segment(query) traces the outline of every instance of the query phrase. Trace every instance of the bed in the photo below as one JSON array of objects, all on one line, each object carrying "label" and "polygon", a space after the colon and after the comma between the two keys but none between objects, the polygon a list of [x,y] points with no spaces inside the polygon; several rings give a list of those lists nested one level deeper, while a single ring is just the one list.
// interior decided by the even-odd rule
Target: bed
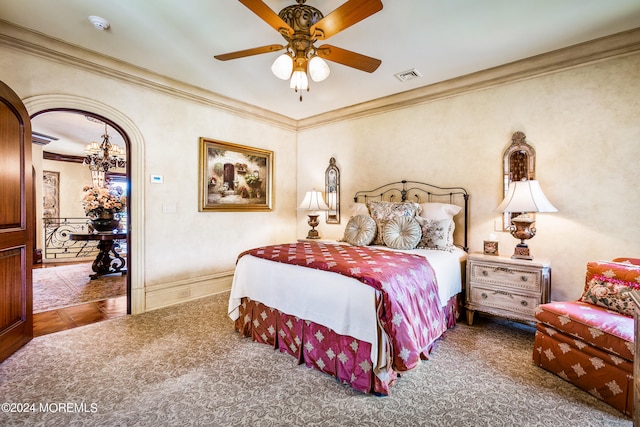
[{"label": "bed", "polygon": [[437,341],[447,329],[455,326],[460,308],[467,250],[469,194],[462,187],[441,187],[414,181],[400,181],[356,194],[342,242],[300,241],[251,249],[239,255],[229,301],[229,315],[242,335],[291,355],[300,363],[328,374],[361,392],[386,395],[401,373],[413,369],[429,356]]}]

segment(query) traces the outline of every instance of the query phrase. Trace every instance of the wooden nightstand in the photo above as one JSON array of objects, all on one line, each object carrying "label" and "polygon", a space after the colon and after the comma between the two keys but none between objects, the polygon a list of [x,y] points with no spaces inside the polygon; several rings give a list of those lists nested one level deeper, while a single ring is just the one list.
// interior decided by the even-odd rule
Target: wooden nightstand
[{"label": "wooden nightstand", "polygon": [[482,312],[518,320],[535,322],[534,311],[537,305],[549,302],[551,279],[551,270],[550,261],[546,259],[523,260],[506,257],[486,255],[478,253],[468,255],[466,278],[466,296],[467,324],[472,325],[475,311]]}]

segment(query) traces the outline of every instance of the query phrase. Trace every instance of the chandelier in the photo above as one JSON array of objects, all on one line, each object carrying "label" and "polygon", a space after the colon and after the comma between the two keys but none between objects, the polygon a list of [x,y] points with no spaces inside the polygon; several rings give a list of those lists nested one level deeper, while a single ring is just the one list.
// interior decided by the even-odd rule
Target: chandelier
[{"label": "chandelier", "polygon": [[[83,164],[88,166],[91,173],[92,182],[94,187],[102,187],[106,186],[106,175],[110,169],[117,168],[122,168],[126,166],[125,153],[124,149],[110,142],[107,130],[107,123],[104,123],[105,127],[105,132],[101,143],[95,142],[88,144],[85,150],[87,154],[83,162]],[[92,117],[90,121],[96,121]]]}]

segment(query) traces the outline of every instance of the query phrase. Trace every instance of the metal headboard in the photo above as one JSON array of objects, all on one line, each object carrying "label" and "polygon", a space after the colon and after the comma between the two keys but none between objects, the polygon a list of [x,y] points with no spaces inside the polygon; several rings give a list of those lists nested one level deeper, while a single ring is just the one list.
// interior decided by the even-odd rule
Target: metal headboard
[{"label": "metal headboard", "polygon": [[401,202],[410,201],[421,203],[435,202],[455,204],[461,206],[464,212],[462,223],[456,225],[456,231],[461,224],[463,231],[463,244],[458,246],[468,252],[468,209],[469,195],[466,189],[459,187],[441,187],[426,183],[413,181],[403,180],[402,181],[386,184],[375,189],[357,192],[354,197],[354,202],[359,203],[367,203],[372,200]]}]

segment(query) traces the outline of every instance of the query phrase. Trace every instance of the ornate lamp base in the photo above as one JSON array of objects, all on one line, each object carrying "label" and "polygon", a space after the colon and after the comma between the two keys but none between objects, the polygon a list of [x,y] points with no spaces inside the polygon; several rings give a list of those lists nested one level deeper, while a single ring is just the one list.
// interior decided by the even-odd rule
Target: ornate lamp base
[{"label": "ornate lamp base", "polygon": [[511,258],[514,259],[518,259],[533,260],[533,258],[530,254],[529,248],[527,244],[523,242],[521,243],[516,245],[515,250],[514,248],[514,253]]},{"label": "ornate lamp base", "polygon": [[309,239],[318,239],[320,238],[319,234],[317,230],[315,230],[315,227],[319,225],[319,219],[318,221],[319,214],[308,214],[309,219],[308,220],[308,224],[312,227],[311,230],[310,229],[306,238]]},{"label": "ornate lamp base", "polygon": [[536,230],[533,226],[534,221],[535,220],[525,215],[520,215],[511,219],[512,223],[510,230],[511,234],[516,238],[520,239],[520,243],[516,245],[512,259],[518,259],[533,260],[533,258],[530,254],[529,248],[525,241],[535,236]]}]

